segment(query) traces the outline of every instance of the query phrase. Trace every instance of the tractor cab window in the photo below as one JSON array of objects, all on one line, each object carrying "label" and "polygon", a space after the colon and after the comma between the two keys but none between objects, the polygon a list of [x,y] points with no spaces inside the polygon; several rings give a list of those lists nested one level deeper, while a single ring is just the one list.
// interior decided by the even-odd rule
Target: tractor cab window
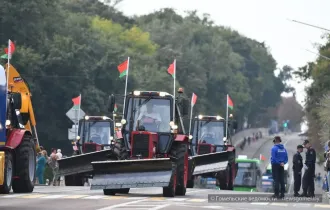
[{"label": "tractor cab window", "polygon": [[235,179],[234,184],[236,186],[242,186],[251,187],[256,186],[256,174],[255,163],[238,163],[238,168],[237,175]]},{"label": "tractor cab window", "polygon": [[195,121],[193,135],[193,142],[204,143],[218,145],[224,145],[223,139],[224,135],[224,122],[222,121],[207,121],[197,120],[199,121]]},{"label": "tractor cab window", "polygon": [[81,139],[85,142],[82,143],[89,143],[106,144],[110,144],[110,137],[113,132],[112,133],[111,123],[108,121],[99,122],[101,121],[94,122],[92,121],[83,121],[81,125],[80,135],[84,138]]},{"label": "tractor cab window", "polygon": [[127,114],[126,118],[127,122],[125,126],[125,131],[129,131],[131,127],[133,131],[143,130],[153,132],[165,132],[169,133],[171,130],[170,126],[171,116],[171,100],[164,98],[156,98],[141,97],[137,98],[130,98],[128,101],[128,107]]}]

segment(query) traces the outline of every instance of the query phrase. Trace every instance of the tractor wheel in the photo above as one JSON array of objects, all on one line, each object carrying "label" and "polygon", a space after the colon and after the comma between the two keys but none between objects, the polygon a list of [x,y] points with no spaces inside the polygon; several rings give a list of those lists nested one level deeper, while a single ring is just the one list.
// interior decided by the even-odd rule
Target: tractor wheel
[{"label": "tractor wheel", "polygon": [[187,188],[194,188],[194,183],[195,179],[194,181],[194,175],[193,177],[192,175],[190,180],[188,180],[187,184]]},{"label": "tractor wheel", "polygon": [[115,195],[118,191],[119,190],[113,189],[103,189],[104,195]]},{"label": "tractor wheel", "polygon": [[12,180],[14,172],[13,169],[14,169],[13,158],[12,153],[9,151],[5,151],[5,160],[4,177],[4,181],[3,185],[0,185],[0,194],[9,194],[11,190],[12,184]]},{"label": "tractor wheel", "polygon": [[186,194],[186,190],[188,178],[188,167],[189,169],[188,162],[188,158],[187,145],[183,143],[177,145],[176,150],[177,164],[176,162],[177,167],[176,171],[177,177],[176,195],[184,196]]},{"label": "tractor wheel", "polygon": [[23,193],[32,192],[34,188],[35,179],[36,171],[36,153],[35,146],[31,137],[29,136],[25,136],[21,144],[16,150],[16,157],[15,174],[18,178],[13,180],[13,189],[14,193]]},{"label": "tractor wheel", "polygon": [[232,181],[233,183],[232,176],[231,167],[229,163],[226,169],[223,174],[224,176],[217,177],[217,180],[219,184],[220,189],[223,190],[232,190],[233,188],[233,186]]},{"label": "tractor wheel", "polygon": [[229,177],[227,185],[227,190],[233,190],[234,181],[233,174],[233,168],[232,164],[230,164],[228,170],[229,168],[228,175]]},{"label": "tractor wheel", "polygon": [[119,160],[124,160],[128,158],[128,156],[129,156],[127,151],[125,147],[124,140],[125,139],[119,139],[115,142],[113,150]]},{"label": "tractor wheel", "polygon": [[128,194],[130,190],[130,188],[122,188],[124,189],[120,189],[119,188],[118,193],[123,194]]},{"label": "tractor wheel", "polygon": [[164,187],[163,188],[163,196],[166,197],[175,197],[176,193],[176,184],[177,180],[176,169],[176,165],[175,163],[171,163],[173,164],[172,167],[172,174],[171,179],[169,185],[170,186]]}]

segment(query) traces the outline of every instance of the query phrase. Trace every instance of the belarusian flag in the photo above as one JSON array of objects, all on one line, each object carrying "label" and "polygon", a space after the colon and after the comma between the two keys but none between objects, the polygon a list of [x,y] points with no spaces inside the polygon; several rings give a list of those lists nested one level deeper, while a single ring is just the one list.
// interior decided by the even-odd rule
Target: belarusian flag
[{"label": "belarusian flag", "polygon": [[114,112],[118,111],[117,110],[117,104],[115,104],[114,108]]},{"label": "belarusian flag", "polygon": [[194,106],[196,103],[197,100],[197,96],[194,92],[192,95],[191,106]]},{"label": "belarusian flag", "polygon": [[79,109],[79,108],[81,101],[81,95],[80,95],[77,97],[72,99],[72,101],[74,104],[74,109]]},{"label": "belarusian flag", "polygon": [[119,76],[120,78],[126,75],[128,70],[128,60],[125,61],[119,65],[118,64],[118,68],[117,66],[119,73],[120,71],[120,76]]},{"label": "belarusian flag", "polygon": [[175,62],[174,62],[171,64],[170,65],[168,68],[167,72],[174,78],[175,78]]},{"label": "belarusian flag", "polygon": [[228,108],[233,109],[234,105],[232,100],[229,96],[228,94],[227,96],[227,104]]},{"label": "belarusian flag", "polygon": [[1,58],[6,59],[8,59],[8,56],[10,60],[12,56],[12,55],[15,51],[15,45],[10,39],[8,42],[8,48],[5,48],[5,53],[7,54],[2,55]]},{"label": "belarusian flag", "polygon": [[266,157],[261,154],[260,155],[260,159],[261,161],[265,161],[266,159]]}]

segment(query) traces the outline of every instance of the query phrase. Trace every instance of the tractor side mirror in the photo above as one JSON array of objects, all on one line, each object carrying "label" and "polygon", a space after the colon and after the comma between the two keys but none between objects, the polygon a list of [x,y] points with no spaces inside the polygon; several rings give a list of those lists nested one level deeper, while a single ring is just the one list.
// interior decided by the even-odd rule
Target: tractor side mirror
[{"label": "tractor side mirror", "polygon": [[115,105],[115,97],[113,94],[109,96],[108,105],[108,111],[112,113],[114,111]]},{"label": "tractor side mirror", "polygon": [[183,99],[182,102],[182,115],[185,116],[189,114],[189,100],[187,99]]},{"label": "tractor side mirror", "polygon": [[22,97],[21,93],[12,93],[13,107],[15,109],[16,109],[20,110],[22,106]]}]

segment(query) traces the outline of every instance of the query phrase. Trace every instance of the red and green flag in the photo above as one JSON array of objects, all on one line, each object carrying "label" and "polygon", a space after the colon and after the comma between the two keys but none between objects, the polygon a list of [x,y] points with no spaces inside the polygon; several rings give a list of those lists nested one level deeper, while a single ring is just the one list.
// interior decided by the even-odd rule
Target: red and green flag
[{"label": "red and green flag", "polygon": [[175,61],[171,64],[169,65],[171,66],[169,66],[167,71],[169,75],[170,74],[174,79],[175,77],[175,71],[176,65],[175,67],[176,63]]},{"label": "red and green flag", "polygon": [[117,104],[115,104],[114,108],[114,112],[118,112],[117,111],[118,107],[117,109]]},{"label": "red and green flag", "polygon": [[0,57],[4,59],[9,59],[7,58],[11,59],[12,55],[15,51],[15,45],[10,39],[8,42],[8,48],[6,48],[4,49],[5,53],[5,54]]},{"label": "red and green flag", "polygon": [[74,105],[74,109],[79,109],[80,108],[81,100],[81,95],[79,95],[79,96],[72,99],[72,101]]},{"label": "red and green flag", "polygon": [[196,104],[197,100],[197,96],[194,92],[192,95],[191,106],[194,106]]},{"label": "red and green flag", "polygon": [[229,95],[227,95],[227,107],[233,110],[234,106],[233,102]]},{"label": "red and green flag", "polygon": [[123,78],[121,77],[126,76],[128,70],[129,64],[128,60],[125,61],[119,65],[117,66],[119,67],[117,67],[120,74],[120,76],[118,77]]}]

